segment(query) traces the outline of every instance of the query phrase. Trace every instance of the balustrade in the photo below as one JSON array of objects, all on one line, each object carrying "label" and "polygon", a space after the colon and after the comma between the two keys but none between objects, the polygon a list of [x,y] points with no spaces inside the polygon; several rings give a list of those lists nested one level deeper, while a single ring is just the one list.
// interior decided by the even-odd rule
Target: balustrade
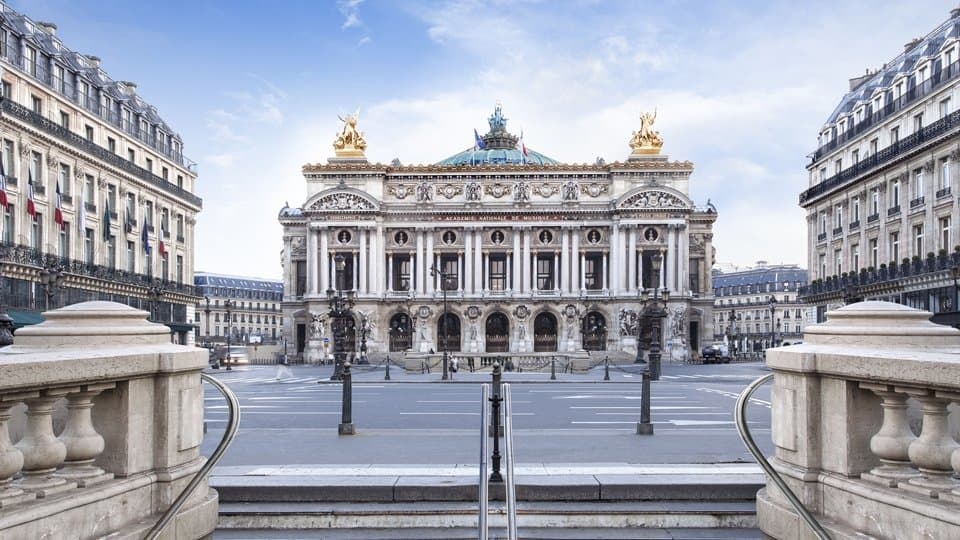
[{"label": "balustrade", "polygon": [[[802,346],[768,350],[768,363],[776,375],[772,394],[774,455],[773,464],[808,508],[815,512],[835,539],[865,535],[889,538],[910,538],[925,530],[929,538],[960,538],[960,445],[955,438],[960,418],[960,368],[955,352],[960,349],[960,331],[929,322],[930,313],[887,302],[860,302],[828,313],[828,322],[807,327]],[[773,538],[802,538],[794,513],[778,490],[769,488],[758,493],[758,518],[764,533]]]},{"label": "balustrade", "polygon": [[[90,538],[108,536],[138,537],[171,502],[205,462],[198,452],[202,436],[203,397],[199,374],[207,362],[207,351],[171,344],[166,326],[147,322],[147,312],[110,302],[88,302],[45,313],[46,322],[19,330],[14,345],[0,349],[0,520],[0,538],[33,538],[33,531],[71,531],[56,537]],[[178,537],[201,538],[211,533],[217,520],[216,494],[203,486],[189,504],[190,513],[199,512],[199,522],[194,516],[180,522]]]}]

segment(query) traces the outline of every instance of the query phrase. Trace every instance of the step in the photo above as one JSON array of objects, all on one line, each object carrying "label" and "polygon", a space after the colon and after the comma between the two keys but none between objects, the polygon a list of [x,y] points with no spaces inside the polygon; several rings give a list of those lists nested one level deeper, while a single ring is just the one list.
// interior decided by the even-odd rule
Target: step
[{"label": "step", "polygon": [[[627,528],[619,529],[599,528],[559,529],[545,528],[524,528],[517,531],[520,540],[655,540],[761,540],[761,532],[755,528],[727,528],[705,529],[676,528],[658,529]],[[217,530],[214,535],[214,540],[271,540],[286,539],[365,540],[475,540],[478,536],[475,528],[446,528],[442,529],[414,528],[405,530],[389,529],[357,529],[340,531],[295,529],[291,530],[252,529],[238,530]],[[490,528],[489,540],[506,539],[506,531],[501,528]]]},{"label": "step", "polygon": [[[463,530],[467,537],[474,536],[477,522],[477,503],[437,502],[415,503],[221,503],[218,533],[241,534],[245,532],[271,530],[281,535],[287,531],[295,539],[300,532],[325,531],[331,537],[360,530],[367,531],[365,538],[405,538],[418,528],[444,531],[448,538],[453,530]],[[700,532],[721,529],[752,529],[756,527],[755,503],[751,502],[638,501],[634,502],[598,503],[519,502],[517,506],[518,526],[534,538],[576,538],[574,531],[594,530],[590,535],[578,537],[605,538],[607,533],[613,538],[661,538],[657,536],[636,536],[650,531],[680,529]],[[506,528],[506,512],[502,503],[491,503],[488,521],[492,529]],[[595,531],[606,531],[599,537]],[[635,536],[612,536],[630,534]]]}]

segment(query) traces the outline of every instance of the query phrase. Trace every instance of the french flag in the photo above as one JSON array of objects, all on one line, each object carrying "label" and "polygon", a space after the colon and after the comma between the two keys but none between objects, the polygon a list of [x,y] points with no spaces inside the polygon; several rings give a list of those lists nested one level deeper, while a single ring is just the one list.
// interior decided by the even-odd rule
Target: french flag
[{"label": "french flag", "polygon": [[528,156],[528,152],[524,142],[523,130],[522,132],[518,141],[517,149],[520,151],[522,158],[523,162],[525,162],[525,158]]},{"label": "french flag", "polygon": [[474,129],[475,145],[475,150],[482,149],[486,148],[485,147],[485,143],[481,137],[479,135],[476,129]]},{"label": "french flag", "polygon": [[0,158],[0,204],[5,210],[8,206],[8,203],[6,191],[6,178],[5,169],[2,158]]},{"label": "french flag", "polygon": [[36,209],[34,201],[34,183],[31,169],[28,173],[27,200],[27,212],[36,222],[37,216]]},{"label": "french flag", "polygon": [[147,225],[146,217],[144,217],[141,236],[144,251],[148,256],[151,252],[151,247],[149,241]]},{"label": "french flag", "polygon": [[60,226],[61,230],[65,229],[64,228],[64,221],[62,209],[62,200],[60,184],[58,179],[56,189],[56,204],[54,218],[56,223]]},{"label": "french flag", "polygon": [[161,234],[158,238],[158,251],[161,258],[166,258],[167,252],[163,238],[163,234],[167,231],[161,226]]}]

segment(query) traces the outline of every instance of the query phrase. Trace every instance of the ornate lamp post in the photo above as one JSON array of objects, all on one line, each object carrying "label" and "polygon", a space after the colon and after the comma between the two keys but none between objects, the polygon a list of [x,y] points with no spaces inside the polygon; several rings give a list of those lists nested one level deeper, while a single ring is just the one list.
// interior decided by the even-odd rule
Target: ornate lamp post
[{"label": "ornate lamp post", "polygon": [[45,310],[55,309],[54,300],[63,278],[63,271],[58,267],[49,267],[44,269],[40,273],[40,282],[45,286],[45,298],[46,296]]},{"label": "ornate lamp post", "polygon": [[430,273],[432,277],[440,276],[443,302],[443,314],[441,320],[441,332],[443,333],[442,348],[442,380],[448,380],[448,364],[449,360],[448,355],[447,316],[447,283],[449,274],[441,269],[439,269],[433,264],[430,269]]},{"label": "ornate lamp post", "polygon": [[[637,349],[636,356],[634,363],[637,364],[642,364],[647,362],[643,358],[643,351],[641,347],[642,333],[642,328],[641,319],[642,307],[641,312],[637,314],[636,327],[637,325],[637,338],[636,345]],[[642,293],[642,289],[638,291],[638,304]]]},{"label": "ornate lamp post", "polygon": [[777,317],[776,323],[775,344],[777,347],[782,342],[781,323],[781,319]]},{"label": "ornate lamp post", "polygon": [[641,304],[644,317],[649,318],[651,329],[651,339],[648,368],[650,371],[652,380],[659,380],[661,368],[661,319],[667,316],[666,307],[669,300],[669,290],[665,288],[661,290],[659,286],[659,276],[662,260],[662,255],[658,253],[651,258],[651,268],[655,278],[656,287],[651,290],[643,289],[641,293]]},{"label": "ornate lamp post", "polygon": [[149,287],[147,294],[150,304],[150,315],[151,321],[156,322],[159,317],[159,303],[163,296],[165,291],[161,285],[159,279],[156,279],[153,286]]},{"label": "ornate lamp post", "polygon": [[343,282],[345,271],[345,260],[342,254],[338,254],[334,257],[336,273],[336,290],[330,288],[326,291],[330,308],[329,312],[334,340],[334,348],[335,368],[330,380],[342,380],[343,374],[343,367],[346,361],[345,341],[346,337],[346,324],[345,320],[350,314],[355,301],[353,291],[348,291],[345,298],[343,288]]},{"label": "ornate lamp post", "polygon": [[361,313],[361,334],[360,357],[357,364],[368,364],[367,355],[367,335],[369,331],[369,318],[366,313]]},{"label": "ornate lamp post", "polygon": [[770,318],[770,336],[769,347],[775,347],[774,339],[775,341],[775,327],[774,323],[775,319],[775,313],[777,302],[775,296],[771,295],[769,300]]},{"label": "ornate lamp post", "polygon": [[210,342],[210,311],[211,313],[210,304],[210,300],[209,296],[205,296],[205,307],[204,311],[205,315],[206,328],[205,335],[206,345],[209,346]]},{"label": "ornate lamp post", "polygon": [[235,306],[235,302],[228,299],[224,303],[228,325],[226,340],[227,346],[226,359],[226,370],[232,370],[231,363],[231,352],[232,322],[232,311]]}]

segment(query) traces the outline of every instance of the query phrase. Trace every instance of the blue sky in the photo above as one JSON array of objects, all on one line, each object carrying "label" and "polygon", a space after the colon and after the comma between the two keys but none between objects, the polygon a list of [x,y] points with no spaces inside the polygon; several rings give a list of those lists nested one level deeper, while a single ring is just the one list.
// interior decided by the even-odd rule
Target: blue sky
[{"label": "blue sky", "polygon": [[916,0],[909,2],[607,1],[258,1],[10,0],[9,5],[35,19],[58,23],[58,34],[71,49],[99,56],[112,79],[136,81],[139,91],[184,138],[187,155],[199,163],[198,193],[205,201],[197,226],[196,270],[280,278],[281,229],[275,217],[285,201],[298,206],[306,196],[300,166],[328,159],[340,114],[360,109],[371,162],[432,163],[472,145],[472,129],[483,130],[495,100],[501,100],[512,131],[524,130],[526,145],[563,162],[616,161],[628,157],[627,143],[641,111],[656,108],[665,154],[696,164],[690,193],[701,205],[709,198],[720,210],[714,240],[719,262],[748,265],[760,260],[806,265],[806,223],[796,197],[806,187],[805,156],[815,148],[817,131],[847,89],[847,80],[896,56],[907,41],[936,27],[956,4],[945,0]]}]

